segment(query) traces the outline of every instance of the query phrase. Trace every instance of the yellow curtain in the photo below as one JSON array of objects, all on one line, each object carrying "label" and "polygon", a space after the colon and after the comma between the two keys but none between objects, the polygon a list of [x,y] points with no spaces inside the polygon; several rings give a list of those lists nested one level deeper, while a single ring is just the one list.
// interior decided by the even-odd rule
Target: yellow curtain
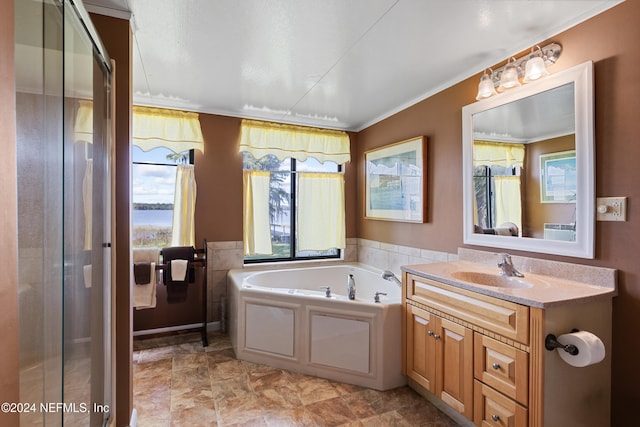
[{"label": "yellow curtain", "polygon": [[270,171],[254,171],[244,170],[243,175],[244,184],[243,186],[244,216],[243,233],[244,255],[253,255],[258,254],[269,255],[273,254],[270,226],[269,205],[270,181]]},{"label": "yellow curtain", "polygon": [[160,147],[164,147],[178,153],[192,149],[204,152],[204,144],[198,114],[196,113],[133,105],[133,121],[132,125],[133,143],[144,151],[148,151]]},{"label": "yellow curtain", "polygon": [[497,176],[494,178],[495,188],[496,220],[496,226],[498,227],[507,222],[514,223],[521,231],[522,217],[520,176]]},{"label": "yellow curtain", "polygon": [[[169,149],[176,153],[180,153],[191,149],[198,150],[204,154],[204,144],[198,113],[150,107],[138,106],[134,105],[132,117],[132,135],[133,145],[137,146],[144,151],[149,151],[155,148],[164,147]],[[93,103],[89,100],[79,100],[74,127],[74,140],[79,141],[93,142]]]},{"label": "yellow curtain", "polygon": [[475,140],[473,144],[473,163],[474,167],[481,166],[494,166],[513,167],[517,166],[524,167],[524,161],[525,151],[524,144],[520,144],[496,142]]},{"label": "yellow curtain", "polygon": [[178,165],[176,173],[172,230],[172,246],[195,246],[195,220],[194,216],[195,212],[196,195],[197,191],[193,165]]},{"label": "yellow curtain", "polygon": [[333,130],[249,120],[243,120],[241,125],[240,152],[249,152],[257,159],[267,155],[274,155],[281,161],[288,157],[303,161],[309,157],[313,157],[322,163],[329,161],[339,164],[343,164],[350,161],[350,145],[349,138],[346,132]]},{"label": "yellow curtain", "polygon": [[334,248],[344,249],[346,245],[345,228],[345,217],[344,176],[339,173],[305,173],[299,172],[298,177],[298,249],[303,250],[326,250]]},{"label": "yellow curtain", "polygon": [[74,125],[74,141],[84,141],[89,143],[93,143],[93,103],[89,100],[78,100],[78,108]]}]

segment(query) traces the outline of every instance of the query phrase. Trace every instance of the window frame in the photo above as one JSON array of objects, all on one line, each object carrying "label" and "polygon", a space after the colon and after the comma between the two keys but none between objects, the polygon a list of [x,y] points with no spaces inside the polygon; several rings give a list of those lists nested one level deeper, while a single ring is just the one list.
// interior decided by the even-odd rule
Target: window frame
[{"label": "window frame", "polygon": [[[277,263],[298,262],[325,260],[341,260],[343,255],[341,248],[334,248],[337,254],[333,255],[297,256],[297,219],[298,215],[297,208],[297,179],[293,179],[298,172],[297,167],[298,160],[293,157],[289,157],[279,162],[284,163],[287,159],[290,163],[290,169],[287,171],[268,171],[271,173],[289,173],[291,176],[289,188],[290,200],[290,226],[289,257],[272,257],[263,255],[243,256],[243,264]],[[336,172],[327,172],[329,173],[342,172],[343,168],[342,164],[336,164],[337,168]],[[244,156],[249,153],[243,153]]]},{"label": "window frame", "polygon": [[[133,161],[133,153],[132,156],[131,162],[132,170],[131,168],[132,177],[131,175],[132,183],[134,178],[133,173],[133,165],[165,166],[170,167],[176,167],[181,163],[167,163],[139,161]],[[131,209],[130,207],[131,215],[131,241],[130,243],[132,248],[144,248],[144,246],[134,246],[134,235],[133,230],[135,226],[132,213],[134,209],[135,204],[133,201],[134,193],[132,187],[131,192]],[[187,164],[195,165],[195,149],[189,149],[188,151]],[[154,150],[158,148],[164,148],[172,151],[170,147],[157,147],[149,151],[145,151],[140,149],[143,153],[149,153]],[[175,188],[173,195],[174,199],[173,204],[175,210]],[[161,246],[160,248],[171,246],[170,244],[167,246]],[[175,153],[180,155],[182,153]],[[171,230],[173,227],[171,224]]]}]

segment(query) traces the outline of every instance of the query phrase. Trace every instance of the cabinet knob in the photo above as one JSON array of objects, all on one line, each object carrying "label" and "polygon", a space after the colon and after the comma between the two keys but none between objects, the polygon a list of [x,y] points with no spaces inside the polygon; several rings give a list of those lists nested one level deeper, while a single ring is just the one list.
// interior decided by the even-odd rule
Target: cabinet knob
[{"label": "cabinet knob", "polygon": [[494,415],[491,416],[491,419],[496,422],[500,420],[500,417],[499,416],[494,414]]},{"label": "cabinet knob", "polygon": [[440,339],[441,336],[438,334],[434,334],[434,338],[437,340]]},{"label": "cabinet knob", "polygon": [[429,336],[433,336],[434,334],[434,332],[430,330],[427,332],[428,337]]},{"label": "cabinet knob", "polygon": [[492,366],[493,369],[496,370],[500,369],[500,365],[497,363],[493,363]]}]

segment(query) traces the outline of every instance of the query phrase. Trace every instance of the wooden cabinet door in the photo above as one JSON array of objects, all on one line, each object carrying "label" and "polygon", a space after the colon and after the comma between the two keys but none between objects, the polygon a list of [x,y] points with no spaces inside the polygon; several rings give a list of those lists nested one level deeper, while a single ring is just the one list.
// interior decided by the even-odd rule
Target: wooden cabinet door
[{"label": "wooden cabinet door", "polygon": [[433,338],[436,328],[436,317],[425,311],[412,306],[407,306],[406,317],[406,374],[426,389],[436,394],[436,365],[435,361],[436,353],[436,342]]},{"label": "wooden cabinet door", "polygon": [[439,318],[440,328],[435,340],[437,344],[436,352],[440,354],[436,371],[441,373],[442,381],[435,392],[442,400],[469,419],[473,419],[473,331],[470,329],[445,319]]}]

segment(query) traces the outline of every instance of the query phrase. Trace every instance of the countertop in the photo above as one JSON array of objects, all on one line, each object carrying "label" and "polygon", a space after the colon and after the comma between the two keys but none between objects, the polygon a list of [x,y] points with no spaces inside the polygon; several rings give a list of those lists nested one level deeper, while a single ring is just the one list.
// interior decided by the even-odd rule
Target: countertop
[{"label": "countertop", "polygon": [[452,286],[528,306],[542,308],[548,308],[554,306],[581,303],[600,298],[611,298],[617,295],[616,288],[599,286],[550,276],[531,273],[525,273],[523,279],[504,277],[500,280],[510,280],[528,283],[532,287],[520,287],[512,288],[481,285],[455,277],[456,273],[469,272],[500,276],[498,267],[467,261],[447,262],[401,266],[401,270],[415,275],[447,284]]}]

